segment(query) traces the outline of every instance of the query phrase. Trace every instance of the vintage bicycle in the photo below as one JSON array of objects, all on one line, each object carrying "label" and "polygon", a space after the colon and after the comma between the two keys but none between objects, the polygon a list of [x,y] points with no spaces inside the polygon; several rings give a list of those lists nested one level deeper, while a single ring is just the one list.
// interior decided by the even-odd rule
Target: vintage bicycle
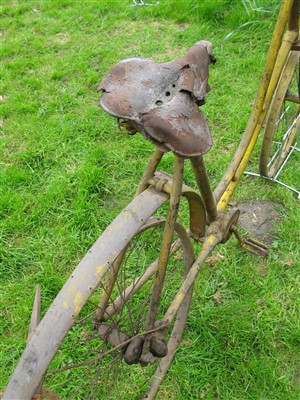
[{"label": "vintage bicycle", "polygon": [[[125,398],[129,379],[134,382],[135,398],[154,398],[173,358],[182,337],[191,302],[194,282],[204,262],[216,246],[227,241],[233,233],[244,248],[258,255],[265,255],[267,250],[264,245],[252,239],[243,239],[237,231],[238,209],[226,209],[244,171],[260,132],[265,124],[260,160],[260,173],[271,178],[281,167],[296,139],[300,126],[299,109],[299,0],[282,2],[257,96],[245,133],[227,170],[216,189],[212,192],[202,155],[211,147],[209,128],[203,113],[199,109],[208,90],[208,67],[214,60],[210,43],[202,40],[191,48],[185,56],[165,64],[158,64],[151,60],[136,58],[123,60],[110,70],[101,83],[102,96],[100,104],[104,110],[118,119],[119,129],[131,134],[138,131],[155,144],[156,148],[138,186],[135,198],[109,226],[83,258],[57,296],[44,317],[40,322],[40,289],[37,290],[31,321],[28,344],[3,394],[3,399],[30,399],[35,395],[39,397],[44,386],[50,398],[59,398],[61,386],[70,398],[91,398],[116,399]],[[186,160],[190,160],[200,193],[183,184],[183,171]],[[166,150],[174,153],[174,176],[156,170]],[[177,218],[182,197],[187,200],[189,211],[189,227],[185,227]],[[72,348],[73,360],[64,359],[64,347]],[[273,152],[274,138],[279,126],[282,136]],[[195,254],[193,242],[201,244],[199,254]],[[116,378],[116,371],[120,372],[120,379]]]}]

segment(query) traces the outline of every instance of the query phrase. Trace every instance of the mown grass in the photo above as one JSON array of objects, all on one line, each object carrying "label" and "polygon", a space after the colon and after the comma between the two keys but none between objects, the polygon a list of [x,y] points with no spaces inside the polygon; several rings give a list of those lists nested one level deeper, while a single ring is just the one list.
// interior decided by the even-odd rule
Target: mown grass
[{"label": "mown grass", "polygon": [[[211,91],[203,108],[210,123],[214,145],[205,158],[213,187],[220,179],[244,130],[255,95],[279,4],[275,1],[212,0],[201,2],[194,0],[166,0],[151,6],[134,6],[132,1],[74,2],[73,1],[2,1],[2,105],[0,213],[1,217],[1,357],[0,388],[4,387],[25,344],[35,286],[41,283],[44,312],[78,261],[108,224],[133,196],[138,179],[153,149],[141,136],[127,137],[117,133],[115,121],[98,108],[97,84],[114,63],[125,57],[137,55],[163,62],[183,55],[190,46],[202,38],[213,42],[218,61],[211,69]],[[216,263],[205,265],[197,282],[184,340],[158,397],[164,399],[297,399],[300,395],[300,308],[299,304],[300,286],[299,203],[288,189],[262,180],[244,177],[235,195],[235,200],[266,198],[279,203],[282,215],[268,259],[259,259],[244,253],[233,239],[216,252]],[[286,181],[299,188],[299,160],[295,159]],[[171,172],[172,156],[166,155],[161,168]],[[186,183],[194,185],[189,168],[186,173]],[[223,294],[219,305],[213,298],[218,290]]]}]

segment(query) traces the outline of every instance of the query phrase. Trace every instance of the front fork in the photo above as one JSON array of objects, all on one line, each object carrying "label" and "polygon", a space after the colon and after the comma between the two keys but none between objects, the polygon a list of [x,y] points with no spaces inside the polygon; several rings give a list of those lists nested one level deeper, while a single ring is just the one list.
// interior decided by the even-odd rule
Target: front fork
[{"label": "front fork", "polygon": [[[201,195],[206,212],[205,220],[209,227],[203,241],[201,252],[187,274],[183,283],[176,295],[165,316],[163,321],[156,321],[157,311],[163,286],[175,222],[177,216],[180,199],[182,193],[183,167],[184,161],[180,158],[176,156],[169,208],[161,251],[154,284],[154,288],[148,313],[146,323],[146,332],[156,327],[159,322],[161,325],[161,337],[166,334],[172,322],[187,294],[190,291],[202,265],[208,256],[217,244],[226,242],[230,237],[233,232],[243,248],[248,251],[258,256],[263,256],[267,255],[267,249],[264,245],[257,241],[252,239],[244,239],[240,236],[236,227],[240,213],[238,209],[233,209],[225,213],[217,211],[216,203],[212,192],[202,156],[198,156],[191,159],[193,170]],[[141,360],[142,364],[146,364],[152,361],[153,357],[149,351],[150,347],[151,334],[145,340]],[[164,187],[167,188],[163,181],[160,190],[164,191]],[[153,163],[149,162],[152,167],[151,174],[154,174]],[[147,175],[148,183],[153,181]],[[160,335],[156,331],[155,336]],[[156,183],[155,188],[160,186]]]},{"label": "front fork", "polygon": [[[161,324],[161,329],[153,335],[152,334],[146,335],[143,346],[143,350],[140,359],[141,364],[145,365],[154,361],[152,344],[153,336],[157,343],[161,343],[166,335],[170,326],[188,293],[192,290],[192,286],[201,266],[213,248],[222,240],[223,236],[216,227],[223,219],[218,216],[217,210],[204,164],[202,156],[198,156],[191,159],[192,166],[197,183],[201,193],[202,201],[199,197],[199,203],[204,206],[206,211],[203,216],[204,220],[200,224],[210,223],[213,227],[208,232],[198,259],[187,273],[184,281],[162,321],[156,321],[157,313],[165,277],[166,269],[168,263],[174,228],[178,213],[179,205],[183,189],[183,179],[184,161],[182,158],[175,156],[174,173],[172,181],[172,188],[170,194],[170,200],[168,213],[165,226],[161,250],[158,262],[150,304],[146,320],[146,331],[150,331],[157,327],[157,324]],[[143,190],[151,182],[156,168],[161,157],[158,157],[156,151],[144,174],[139,188]],[[164,182],[163,181],[160,190],[164,190]],[[156,183],[156,189],[160,186]]]},{"label": "front fork", "polygon": [[[146,318],[146,332],[155,328],[155,323],[163,287],[167,267],[168,263],[174,230],[179,208],[179,205],[182,192],[184,161],[182,158],[176,156],[175,159],[173,180],[168,212],[164,229],[161,249],[156,272],[154,279],[153,289],[150,301],[150,306]],[[153,363],[153,348],[151,353],[150,351],[151,341],[151,335],[147,335],[144,342],[142,354],[139,361],[143,364]],[[164,338],[158,338],[157,344],[160,341]]]}]

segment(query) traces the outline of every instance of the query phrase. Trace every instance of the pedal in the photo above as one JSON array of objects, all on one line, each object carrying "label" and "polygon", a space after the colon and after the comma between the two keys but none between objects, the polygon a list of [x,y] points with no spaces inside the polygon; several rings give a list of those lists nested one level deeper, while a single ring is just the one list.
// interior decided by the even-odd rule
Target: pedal
[{"label": "pedal", "polygon": [[251,238],[245,239],[240,236],[236,227],[237,226],[233,226],[232,225],[231,230],[233,232],[241,246],[247,251],[257,256],[260,256],[264,257],[268,255],[268,248],[266,245],[262,243],[257,240]]},{"label": "pedal", "polygon": [[268,247],[264,244],[254,239],[248,238],[250,239],[246,239],[242,240],[241,246],[246,250],[251,253],[257,256],[261,256],[264,257],[268,255]]}]

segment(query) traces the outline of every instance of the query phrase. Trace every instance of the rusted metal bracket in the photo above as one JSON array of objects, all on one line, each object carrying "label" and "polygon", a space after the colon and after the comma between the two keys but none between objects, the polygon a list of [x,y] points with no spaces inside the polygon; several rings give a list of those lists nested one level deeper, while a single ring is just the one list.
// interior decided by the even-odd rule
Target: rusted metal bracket
[{"label": "rusted metal bracket", "polygon": [[[201,197],[196,191],[184,184],[182,186],[182,194],[187,200],[189,204],[190,218],[190,230],[194,239],[197,241],[205,235],[206,216],[206,212],[204,204]],[[162,192],[169,194],[171,193],[173,179],[172,175],[160,171],[155,173],[154,177],[150,178],[148,181],[149,184],[154,187],[157,191]]]}]

